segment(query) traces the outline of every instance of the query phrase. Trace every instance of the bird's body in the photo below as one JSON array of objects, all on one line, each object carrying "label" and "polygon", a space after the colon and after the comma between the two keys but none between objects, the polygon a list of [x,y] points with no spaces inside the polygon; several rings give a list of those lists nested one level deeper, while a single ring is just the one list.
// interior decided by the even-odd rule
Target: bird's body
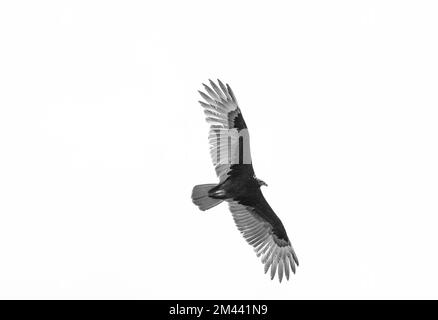
[{"label": "bird's body", "polygon": [[253,175],[252,166],[248,164],[234,164],[231,168],[230,173],[226,180],[219,184],[213,189],[211,193],[213,198],[215,198],[214,191],[219,190],[224,192],[226,196],[222,197],[218,196],[217,199],[241,198],[252,195],[257,192],[260,187],[258,180],[255,179]]},{"label": "bird's body", "polygon": [[204,86],[208,94],[199,92],[206,102],[200,102],[207,117],[207,121],[211,124],[209,138],[213,163],[215,164],[216,172],[220,180],[219,184],[207,184],[194,186],[192,193],[192,200],[202,211],[207,210],[224,201],[228,202],[235,222],[237,226],[249,244],[253,246],[258,256],[262,256],[262,261],[265,265],[265,273],[271,267],[271,279],[275,276],[277,269],[280,283],[284,273],[289,280],[289,267],[295,273],[295,265],[298,265],[298,260],[282,223],[263,196],[260,187],[267,184],[256,177],[253,169],[249,145],[249,136],[247,127],[233,92],[229,86],[218,80],[219,87],[210,80],[211,88],[205,85]]}]

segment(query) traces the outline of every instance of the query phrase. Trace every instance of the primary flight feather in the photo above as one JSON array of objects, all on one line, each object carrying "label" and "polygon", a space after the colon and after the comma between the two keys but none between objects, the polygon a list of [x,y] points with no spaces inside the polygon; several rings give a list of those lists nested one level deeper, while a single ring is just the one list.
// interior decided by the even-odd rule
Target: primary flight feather
[{"label": "primary flight feather", "polygon": [[263,196],[260,187],[267,184],[256,177],[253,169],[250,151],[249,136],[248,130],[234,94],[229,85],[224,85],[219,79],[217,84],[209,80],[210,86],[203,84],[205,92],[199,91],[204,101],[199,101],[204,110],[207,121],[210,125],[209,138],[211,156],[219,180],[219,184],[205,184],[194,186],[192,193],[192,200],[203,212],[225,201],[229,203],[229,208],[238,229],[249,244],[253,246],[258,256],[264,265],[265,273],[270,269],[271,280],[278,271],[278,278],[281,283],[284,274],[289,280],[290,270],[295,273],[298,260],[282,223]]}]

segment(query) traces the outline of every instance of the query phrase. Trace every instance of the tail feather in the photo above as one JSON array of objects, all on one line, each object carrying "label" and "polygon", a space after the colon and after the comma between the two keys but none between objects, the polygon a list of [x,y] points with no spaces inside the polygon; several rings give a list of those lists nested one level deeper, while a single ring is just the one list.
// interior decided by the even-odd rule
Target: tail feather
[{"label": "tail feather", "polygon": [[192,193],[192,200],[194,204],[198,206],[200,210],[204,211],[209,209],[217,205],[223,201],[223,200],[219,199],[215,199],[208,196],[208,191],[212,189],[212,188],[216,186],[216,184],[203,184],[201,185],[197,185],[193,188]]}]

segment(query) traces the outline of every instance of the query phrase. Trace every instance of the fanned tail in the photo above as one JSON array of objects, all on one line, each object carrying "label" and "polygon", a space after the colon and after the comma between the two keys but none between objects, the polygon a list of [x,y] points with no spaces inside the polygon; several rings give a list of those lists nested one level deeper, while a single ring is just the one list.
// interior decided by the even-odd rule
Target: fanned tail
[{"label": "fanned tail", "polygon": [[209,209],[217,205],[223,201],[223,200],[219,199],[215,199],[208,196],[208,191],[215,187],[217,185],[215,184],[204,184],[200,185],[196,185],[193,189],[192,192],[192,200],[194,204],[198,206],[200,210],[204,211]]}]

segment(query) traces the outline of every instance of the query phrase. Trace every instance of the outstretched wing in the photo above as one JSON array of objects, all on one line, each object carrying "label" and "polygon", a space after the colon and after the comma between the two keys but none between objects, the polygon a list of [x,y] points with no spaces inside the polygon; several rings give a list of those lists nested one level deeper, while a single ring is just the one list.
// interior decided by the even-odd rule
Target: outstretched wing
[{"label": "outstretched wing", "polygon": [[262,262],[265,266],[265,274],[271,267],[271,280],[275,277],[277,269],[280,283],[284,273],[289,280],[290,268],[295,274],[296,266],[299,262],[282,223],[275,213],[271,208],[259,190],[256,195],[250,198],[231,201],[229,205],[235,222],[239,230],[248,243],[254,247],[258,257],[261,257]]},{"label": "outstretched wing", "polygon": [[211,156],[217,175],[220,179],[220,181],[224,181],[228,175],[233,164],[252,164],[251,160],[248,130],[234,94],[229,85],[225,85],[218,79],[218,86],[213,81],[209,80],[210,86],[203,84],[206,92],[198,91],[205,101],[199,101],[203,108],[207,121],[210,125],[209,138]]}]

